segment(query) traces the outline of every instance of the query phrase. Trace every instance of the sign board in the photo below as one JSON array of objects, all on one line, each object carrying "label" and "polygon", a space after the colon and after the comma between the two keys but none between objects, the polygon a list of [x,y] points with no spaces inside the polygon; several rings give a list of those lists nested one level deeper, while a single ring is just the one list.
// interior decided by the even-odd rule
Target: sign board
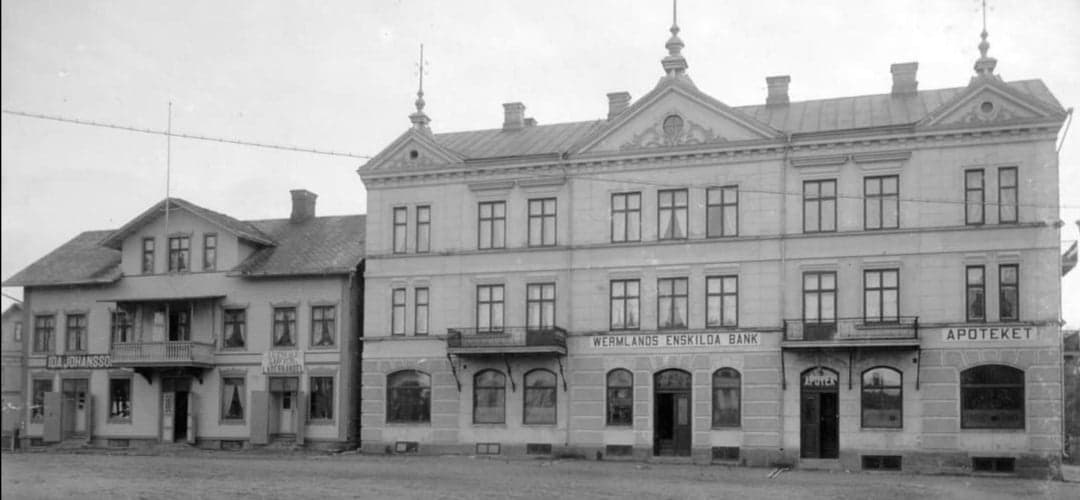
[{"label": "sign board", "polygon": [[1000,325],[998,326],[967,326],[941,329],[941,339],[946,343],[990,342],[1007,344],[1038,340],[1038,328],[1030,326],[1014,326]]},{"label": "sign board", "polygon": [[298,350],[272,350],[264,353],[262,364],[262,370],[264,374],[273,374],[277,375],[286,374],[302,374],[304,370],[304,363],[303,352]]},{"label": "sign board", "polygon": [[622,334],[600,335],[591,337],[588,342],[589,347],[602,350],[624,348],[636,349],[673,348],[707,349],[709,348],[739,346],[756,346],[761,345],[761,334],[757,332],[710,332],[706,333],[674,333],[634,334],[626,335]]},{"label": "sign board", "polygon": [[831,370],[823,369],[813,370],[805,372],[802,376],[802,386],[805,388],[814,388],[823,389],[836,388],[838,383],[838,375]]},{"label": "sign board", "polygon": [[51,355],[46,358],[46,368],[54,370],[71,369],[107,369],[113,366],[110,354],[79,354],[77,355]]}]

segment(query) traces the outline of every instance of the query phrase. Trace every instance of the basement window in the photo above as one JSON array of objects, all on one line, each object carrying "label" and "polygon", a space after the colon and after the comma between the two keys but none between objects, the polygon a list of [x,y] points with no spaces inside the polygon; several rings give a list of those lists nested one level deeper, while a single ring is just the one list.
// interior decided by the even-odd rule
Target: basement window
[{"label": "basement window", "polygon": [[901,456],[889,455],[862,455],[862,470],[899,471],[902,469],[902,461]]},{"label": "basement window", "polygon": [[1015,458],[1011,457],[972,457],[972,469],[976,472],[984,472],[1011,473],[1015,471]]},{"label": "basement window", "polygon": [[712,447],[712,460],[717,461],[738,461],[740,451],[739,447],[725,446],[719,446],[717,447]]},{"label": "basement window", "polygon": [[552,455],[552,444],[534,443],[526,443],[526,455]]},{"label": "basement window", "polygon": [[633,447],[630,445],[607,445],[605,448],[605,454],[610,457],[628,457],[633,455]]},{"label": "basement window", "polygon": [[418,453],[418,442],[406,441],[399,441],[395,443],[395,453]]},{"label": "basement window", "polygon": [[476,455],[497,455],[501,454],[501,447],[500,443],[476,443]]}]

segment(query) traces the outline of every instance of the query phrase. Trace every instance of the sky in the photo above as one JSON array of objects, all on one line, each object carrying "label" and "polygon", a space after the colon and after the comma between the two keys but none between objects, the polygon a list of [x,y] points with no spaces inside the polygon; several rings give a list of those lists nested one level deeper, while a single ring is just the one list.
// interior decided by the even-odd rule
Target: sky
[{"label": "sky", "polygon": [[[629,91],[636,99],[656,85],[672,18],[669,0],[426,1],[175,1],[5,0],[0,6],[2,32],[1,108],[157,130],[171,126],[174,132],[373,156],[408,128],[417,86],[419,44],[425,44],[424,91],[434,132],[501,127],[503,102],[521,101],[540,124],[605,118],[608,92]],[[364,159],[255,148],[162,136],[37,119],[1,114],[0,278],[6,279],[82,231],[118,228],[166,195],[166,163],[171,164],[170,194],[241,219],[288,217],[291,189],[304,188],[317,193],[319,215],[364,213],[366,194],[356,171]],[[887,93],[891,87],[890,63],[918,61],[919,89],[965,86],[972,75],[982,23],[981,0],[814,1],[682,0],[678,19],[691,77],[700,89],[731,106],[763,103],[766,75],[791,75],[791,100]],[[998,59],[997,73],[1007,80],[1042,79],[1066,108],[1080,104],[1080,2],[1073,0],[990,0],[987,15],[991,56]],[[1080,125],[1063,136],[1060,156],[1062,241],[1077,240],[1080,215]],[[1063,279],[1063,314],[1069,328],[1080,328],[1080,269]],[[21,297],[20,288],[4,288],[4,294]]]}]

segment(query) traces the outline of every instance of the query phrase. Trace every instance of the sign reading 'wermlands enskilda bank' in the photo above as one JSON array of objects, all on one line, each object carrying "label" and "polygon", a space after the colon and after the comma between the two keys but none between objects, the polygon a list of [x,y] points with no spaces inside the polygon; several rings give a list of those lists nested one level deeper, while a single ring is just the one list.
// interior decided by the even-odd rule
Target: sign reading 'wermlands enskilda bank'
[{"label": "sign reading 'wermlands enskilda bank'", "polygon": [[760,332],[742,332],[720,333],[668,333],[646,334],[617,335],[600,335],[591,337],[588,343],[590,347],[598,349],[629,348],[701,348],[735,346],[754,346],[761,345]]}]

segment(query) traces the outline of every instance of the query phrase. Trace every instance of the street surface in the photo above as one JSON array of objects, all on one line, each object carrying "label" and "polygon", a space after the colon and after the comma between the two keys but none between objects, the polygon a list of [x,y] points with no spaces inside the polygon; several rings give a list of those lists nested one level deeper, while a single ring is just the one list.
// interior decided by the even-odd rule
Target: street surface
[{"label": "street surface", "polygon": [[770,469],[624,462],[454,457],[422,457],[296,454],[275,455],[240,452],[191,451],[145,457],[126,454],[3,453],[2,459],[2,495],[4,499],[41,498],[197,499],[212,498],[270,499],[333,498],[394,499],[470,498],[677,499],[890,499],[1002,499],[1023,498],[1080,499],[1080,484],[995,477],[921,476],[905,474],[789,471],[769,480]]}]

